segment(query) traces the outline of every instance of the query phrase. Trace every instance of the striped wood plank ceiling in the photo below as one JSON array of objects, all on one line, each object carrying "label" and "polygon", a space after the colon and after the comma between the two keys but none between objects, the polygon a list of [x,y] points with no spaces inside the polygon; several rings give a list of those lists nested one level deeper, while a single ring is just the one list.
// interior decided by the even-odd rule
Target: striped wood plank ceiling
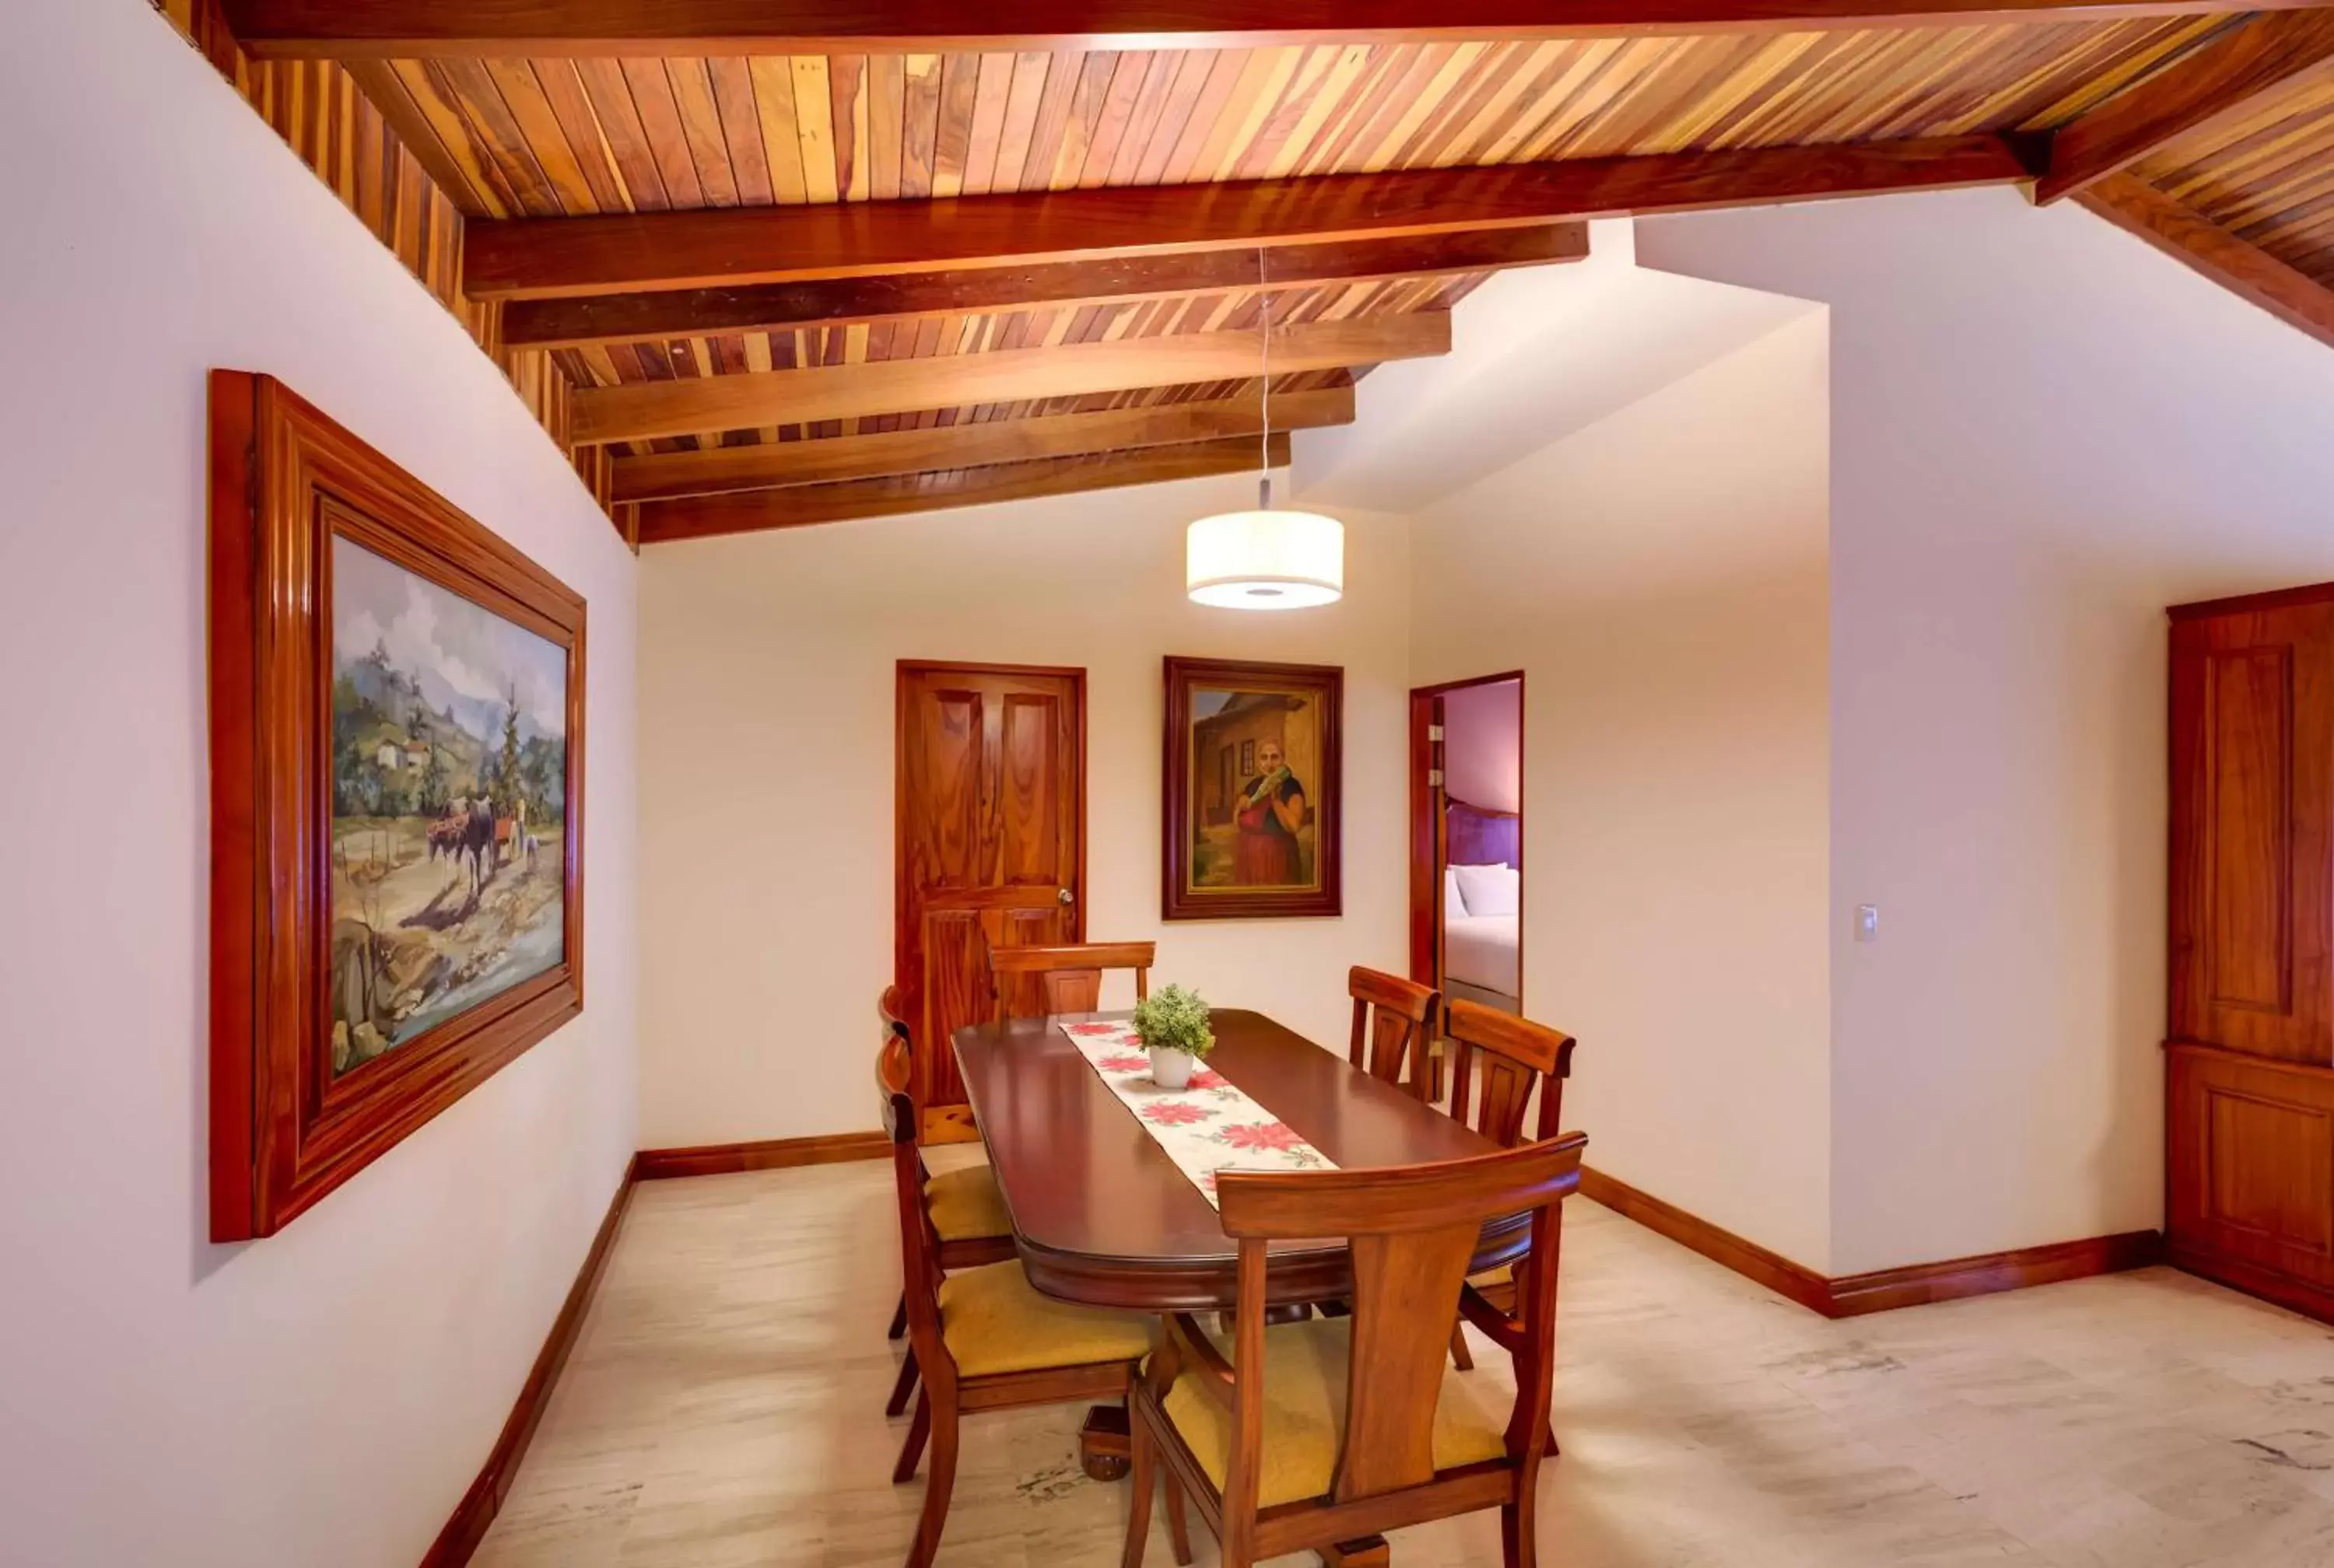
[{"label": "striped wood plank ceiling", "polygon": [[[1771,34],[1225,49],[680,58],[400,60],[361,67],[367,88],[436,135],[464,207],[478,216],[545,216],[1240,179],[2044,128],[2063,122],[2212,34],[2217,18],[2191,16],[2121,22]],[[1259,313],[1253,293],[563,351],[557,361],[582,386],[1250,326]],[[620,454],[867,432],[1234,394],[1236,383],[1023,404],[964,407],[628,444]],[[1325,287],[1275,297],[1272,319],[1288,322],[1451,307],[1480,275]]]},{"label": "striped wood plank ceiling", "polygon": [[[722,0],[577,0],[573,7],[503,0],[475,14],[440,0],[378,0],[348,14],[319,0],[155,0],[165,7],[220,5],[253,29],[270,69],[313,66],[340,98],[343,70],[469,226],[463,299],[493,351],[582,390],[573,434],[611,475],[612,494],[676,496],[690,481],[814,484],[783,476],[867,472],[912,453],[918,470],[882,482],[882,510],[965,477],[923,466],[973,453],[1023,453],[1069,471],[1083,431],[1187,432],[1146,461],[1148,477],[1200,464],[1256,380],[1130,386],[1173,363],[1227,370],[1224,341],[1145,356],[1109,345],[1249,329],[1262,318],[1403,353],[1432,337],[1389,320],[1452,308],[1495,266],[1564,260],[1578,238],[1507,252],[1479,238],[1514,222],[2030,177],[2038,202],[2071,197],[2330,344],[2334,336],[2334,0],[2281,0],[2267,13],[2189,3],[2103,5],[1800,3],[1790,22],[1760,0],[1674,0],[1675,34],[1555,24],[1540,38],[1480,37],[1402,0],[1375,0],[1272,39],[1220,5],[1191,11],[1204,46],[1115,50],[1080,44],[1081,10],[1046,12],[1051,43],[921,53],[880,39],[947,35],[947,13],[799,14],[877,42],[862,49],[786,31],[796,11],[725,8]],[[567,219],[1181,186],[1178,196],[1080,209],[1099,235],[1057,221],[1044,240],[998,228],[959,254],[971,225],[1043,221],[968,208],[925,233],[893,211],[871,225],[804,225],[798,270],[763,265],[761,278],[892,278],[860,297],[715,287],[755,281],[757,228],[557,229]],[[1321,197],[1277,243],[1465,226],[1474,245],[1412,249],[1412,265],[1322,270],[1265,296],[1220,263],[1161,270],[1153,287],[1046,284],[1037,264],[1075,255],[1197,255],[1282,220],[1305,180],[1339,175],[1413,182]],[[815,53],[726,54],[703,43],[738,17]],[[1316,352],[1303,373],[1275,377],[1275,389],[1338,388],[1371,366]],[[916,375],[903,363],[1015,352],[989,374]],[[1027,265],[1027,284],[945,287],[952,268]],[[297,144],[305,78],[278,78],[294,97],[258,100]],[[777,387],[701,380],[799,369],[821,378]],[[726,429],[793,407],[828,411],[815,422]],[[1276,180],[1210,205],[1188,187]],[[1450,179],[1432,171],[1529,165],[1516,177]],[[1118,412],[1186,402],[1211,406],[1170,419]],[[1024,376],[1031,348],[1080,356]],[[774,446],[844,438],[814,459]],[[808,495],[770,508],[812,518],[825,503]],[[1343,16],[1374,17],[1367,37],[1337,37]],[[938,443],[915,432],[975,426],[986,431]],[[1007,488],[1037,479],[986,470],[978,484]],[[1033,401],[1042,390],[1119,387]]]},{"label": "striped wood plank ceiling", "polygon": [[2242,238],[2322,284],[2334,286],[2334,73],[2323,72],[2262,98],[2242,112],[2170,143],[2162,151],[2135,166],[2132,172]]},{"label": "striped wood plank ceiling", "polygon": [[365,67],[368,90],[400,94],[437,133],[464,184],[451,193],[475,216],[535,216],[1230,180],[1708,149],[1870,140],[2058,126],[2212,33],[2224,19],[2207,15],[2100,23],[1459,43],[1336,44],[1239,49],[635,59],[400,61]]}]

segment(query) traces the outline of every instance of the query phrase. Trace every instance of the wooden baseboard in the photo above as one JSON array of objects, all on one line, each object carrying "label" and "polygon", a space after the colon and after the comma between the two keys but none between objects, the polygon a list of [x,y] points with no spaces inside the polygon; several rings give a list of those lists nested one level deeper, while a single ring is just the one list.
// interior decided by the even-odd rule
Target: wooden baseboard
[{"label": "wooden baseboard", "polygon": [[1831,1306],[1828,1316],[1846,1317],[2151,1266],[2165,1260],[2162,1234],[2147,1231],[2107,1236],[1833,1278],[1829,1282]]},{"label": "wooden baseboard", "polygon": [[420,1568],[461,1568],[468,1563],[507,1495],[527,1448],[542,1419],[552,1390],[574,1347],[620,1228],[638,1175],[638,1157],[628,1165],[604,1218],[487,1461],[423,1559]]},{"label": "wooden baseboard", "polygon": [[1812,1311],[1829,1316],[1829,1282],[1816,1272],[1606,1174],[1583,1165],[1579,1173],[1578,1193]]},{"label": "wooden baseboard", "polygon": [[882,1131],[865,1131],[728,1144],[643,1150],[636,1157],[637,1179],[646,1180],[774,1169],[886,1157],[892,1145]]},{"label": "wooden baseboard", "polygon": [[1604,1173],[1582,1167],[1579,1193],[1827,1318],[1838,1319],[2139,1268],[2165,1261],[2164,1239],[2156,1231],[2128,1233],[1829,1278]]}]

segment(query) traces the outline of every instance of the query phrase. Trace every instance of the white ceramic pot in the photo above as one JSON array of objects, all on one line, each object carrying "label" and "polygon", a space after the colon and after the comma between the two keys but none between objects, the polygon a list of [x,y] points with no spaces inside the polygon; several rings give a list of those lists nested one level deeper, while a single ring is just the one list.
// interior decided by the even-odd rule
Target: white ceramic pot
[{"label": "white ceramic pot", "polygon": [[1192,1053],[1178,1049],[1153,1047],[1148,1049],[1154,1081],[1162,1090],[1178,1091],[1187,1088],[1196,1060]]}]

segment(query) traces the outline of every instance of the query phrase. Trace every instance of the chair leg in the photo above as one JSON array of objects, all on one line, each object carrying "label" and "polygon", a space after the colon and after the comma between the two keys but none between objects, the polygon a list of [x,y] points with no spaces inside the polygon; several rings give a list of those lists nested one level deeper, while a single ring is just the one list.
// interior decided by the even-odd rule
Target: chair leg
[{"label": "chair leg", "polygon": [[1164,1487],[1170,1535],[1175,1562],[1179,1568],[1189,1568],[1193,1560],[1184,1493],[1181,1483],[1172,1470],[1162,1467],[1162,1483]]},{"label": "chair leg", "polygon": [[909,1397],[914,1392],[918,1382],[918,1364],[912,1345],[907,1351],[892,1390],[885,1407],[886,1417],[897,1417],[906,1409]]},{"label": "chair leg", "polygon": [[887,1339],[897,1342],[905,1334],[907,1324],[907,1312],[905,1294],[903,1289],[887,1331]]},{"label": "chair leg", "polygon": [[1143,1568],[1153,1493],[1158,1478],[1154,1443],[1145,1421],[1137,1414],[1130,1424],[1131,1492],[1127,1532],[1122,1557],[1122,1568]]},{"label": "chair leg", "polygon": [[894,1485],[903,1484],[913,1477],[931,1429],[931,1414],[929,1390],[919,1396],[912,1419],[893,1473]]},{"label": "chair leg", "polygon": [[931,1449],[926,1493],[917,1531],[905,1568],[931,1568],[948,1515],[957,1458],[959,1420],[951,1390],[932,1413]]},{"label": "chair leg", "polygon": [[1453,1327],[1450,1347],[1451,1354],[1458,1369],[1463,1371],[1473,1371],[1474,1363],[1465,1337],[1463,1323],[1456,1323]]},{"label": "chair leg", "polygon": [[1536,1568],[1536,1486],[1520,1488],[1516,1501],[1504,1505],[1501,1509],[1501,1529],[1504,1568]]}]

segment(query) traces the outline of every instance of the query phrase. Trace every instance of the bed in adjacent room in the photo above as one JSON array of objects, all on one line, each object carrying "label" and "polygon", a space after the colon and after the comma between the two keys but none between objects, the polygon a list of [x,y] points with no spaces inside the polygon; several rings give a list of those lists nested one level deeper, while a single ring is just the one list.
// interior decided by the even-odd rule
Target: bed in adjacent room
[{"label": "bed in adjacent room", "polygon": [[1446,806],[1444,897],[1443,987],[1446,995],[1512,1012],[1520,1012],[1520,839],[1519,816],[1452,800]]}]

